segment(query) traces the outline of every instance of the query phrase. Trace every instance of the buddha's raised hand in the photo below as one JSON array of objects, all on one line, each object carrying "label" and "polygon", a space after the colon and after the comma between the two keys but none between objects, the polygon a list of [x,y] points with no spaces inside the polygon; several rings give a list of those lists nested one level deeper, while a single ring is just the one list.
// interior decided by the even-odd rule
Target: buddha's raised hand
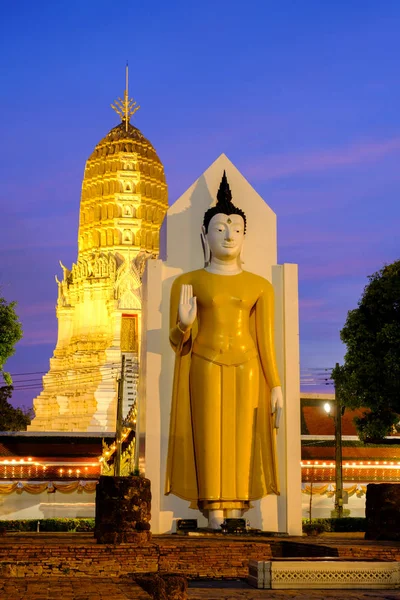
[{"label": "buddha's raised hand", "polygon": [[193,296],[193,289],[192,285],[182,285],[181,289],[179,307],[178,311],[179,317],[179,323],[183,329],[187,329],[191,327],[196,318],[197,312],[197,302],[196,297]]}]

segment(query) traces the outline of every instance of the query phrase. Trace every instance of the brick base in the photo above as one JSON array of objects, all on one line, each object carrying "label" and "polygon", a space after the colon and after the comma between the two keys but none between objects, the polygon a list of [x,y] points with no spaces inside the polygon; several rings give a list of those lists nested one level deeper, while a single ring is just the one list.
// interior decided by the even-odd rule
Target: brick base
[{"label": "brick base", "polygon": [[303,538],[293,538],[289,540],[282,540],[263,538],[242,538],[231,536],[220,538],[194,538],[175,536],[155,536],[150,543],[140,546],[131,544],[107,545],[98,545],[91,534],[5,534],[0,549],[0,578],[17,577],[104,577],[117,578],[138,573],[169,573],[182,574],[189,578],[247,578],[249,560],[269,560],[273,558],[311,556],[320,557],[329,556],[343,559],[364,560],[368,559],[400,561],[400,544],[355,542],[345,543],[325,540],[321,543],[309,542]]}]

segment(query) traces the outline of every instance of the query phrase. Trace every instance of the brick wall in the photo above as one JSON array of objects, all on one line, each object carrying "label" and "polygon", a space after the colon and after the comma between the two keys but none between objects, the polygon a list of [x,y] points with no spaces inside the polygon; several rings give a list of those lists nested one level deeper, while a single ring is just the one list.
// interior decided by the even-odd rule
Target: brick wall
[{"label": "brick wall", "polygon": [[107,546],[94,545],[82,546],[57,545],[45,546],[38,544],[28,546],[3,547],[0,551],[0,577],[66,576],[71,577],[94,576],[105,577],[120,577],[133,572],[152,572],[158,570],[158,551],[156,546],[150,545],[139,548],[131,545]]},{"label": "brick wall", "polygon": [[34,534],[22,536],[8,534],[1,539],[0,554],[0,577],[63,577],[104,577],[117,578],[135,573],[154,572],[172,572],[185,575],[191,578],[234,578],[247,576],[248,560],[268,560],[272,558],[311,556],[331,556],[340,559],[367,559],[400,561],[400,545],[387,543],[370,544],[362,543],[347,544],[334,543],[314,544],[303,541],[287,540],[283,541],[262,539],[242,539],[230,537],[219,539],[200,539],[174,536],[156,537],[148,545],[136,546],[132,544],[108,545],[97,545],[92,536],[85,534],[64,535],[43,537]]},{"label": "brick wall", "polygon": [[271,548],[269,542],[229,541],[225,539],[217,540],[197,540],[190,538],[162,538],[143,546],[136,546],[131,544],[109,545],[97,545],[92,538],[87,537],[86,543],[80,544],[75,542],[67,543],[55,540],[41,542],[32,537],[31,543],[18,543],[18,537],[10,534],[1,539],[3,543],[0,548],[0,577],[66,576],[71,577],[97,576],[120,577],[134,573],[163,571],[168,572],[181,573],[193,578],[202,577],[247,577],[248,559],[265,560],[271,559]]},{"label": "brick wall", "polygon": [[214,539],[176,538],[166,539],[158,541],[160,571],[167,571],[186,575],[191,578],[223,578],[247,577],[249,559],[258,560],[269,560],[272,556],[270,542],[255,542],[235,540],[231,538],[223,539]]}]

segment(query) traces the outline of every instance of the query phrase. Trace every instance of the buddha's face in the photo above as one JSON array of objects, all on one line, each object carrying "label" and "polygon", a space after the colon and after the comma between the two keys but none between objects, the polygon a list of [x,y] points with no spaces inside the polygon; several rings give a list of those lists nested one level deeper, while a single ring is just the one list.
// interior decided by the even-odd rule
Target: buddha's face
[{"label": "buddha's face", "polygon": [[239,215],[234,214],[228,215],[218,213],[212,217],[208,226],[207,239],[212,255],[219,260],[231,260],[238,257],[241,251],[244,239],[244,219]]}]

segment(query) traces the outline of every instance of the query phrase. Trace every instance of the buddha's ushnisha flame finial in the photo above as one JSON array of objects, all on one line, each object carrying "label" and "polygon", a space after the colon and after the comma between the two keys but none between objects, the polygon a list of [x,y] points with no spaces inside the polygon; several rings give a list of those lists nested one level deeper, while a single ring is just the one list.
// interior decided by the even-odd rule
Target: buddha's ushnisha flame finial
[{"label": "buddha's ushnisha flame finial", "polygon": [[128,131],[128,126],[130,119],[140,108],[137,104],[133,99],[134,98],[129,98],[128,87],[129,76],[128,65],[128,61],[126,64],[126,83],[124,95],[124,101],[119,97],[111,106],[116,113],[121,117],[122,122],[125,122],[126,131]]},{"label": "buddha's ushnisha flame finial", "polygon": [[238,215],[242,217],[244,222],[244,233],[246,233],[246,216],[244,212],[233,204],[232,199],[232,195],[225,171],[224,170],[220,185],[217,194],[217,203],[206,211],[203,222],[204,233],[208,234],[208,226],[212,218],[217,214],[221,213],[227,215]]},{"label": "buddha's ushnisha flame finial", "polygon": [[222,178],[217,195],[217,204],[220,205],[230,204],[232,201],[232,194],[228,182],[225,169]]}]

